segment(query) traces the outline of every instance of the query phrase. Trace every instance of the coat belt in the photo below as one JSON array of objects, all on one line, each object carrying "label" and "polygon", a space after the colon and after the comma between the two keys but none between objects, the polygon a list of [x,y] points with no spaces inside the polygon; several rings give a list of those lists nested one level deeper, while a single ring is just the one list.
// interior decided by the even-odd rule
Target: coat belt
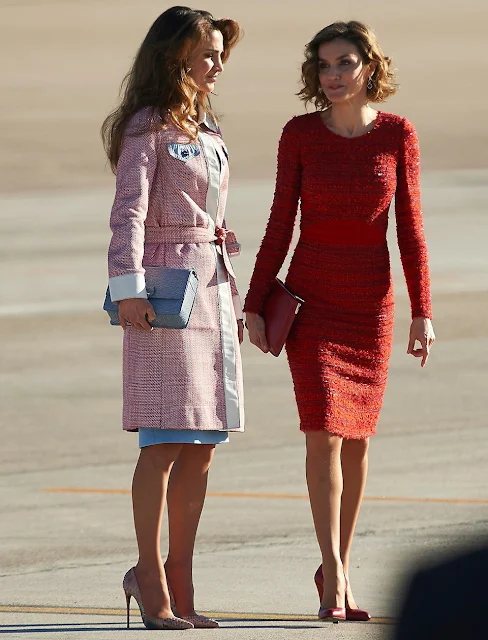
[{"label": "coat belt", "polygon": [[214,234],[209,228],[197,227],[161,227],[145,226],[145,244],[158,244],[162,243],[175,244],[183,244],[210,243],[214,241],[223,257],[225,265],[229,274],[235,277],[229,258],[229,256],[237,256],[240,252],[240,246],[236,239],[234,232],[224,228],[217,227]]},{"label": "coat belt", "polygon": [[152,244],[166,243],[175,244],[187,244],[211,242],[217,240],[217,236],[208,229],[201,227],[159,227],[145,226],[145,243]]}]

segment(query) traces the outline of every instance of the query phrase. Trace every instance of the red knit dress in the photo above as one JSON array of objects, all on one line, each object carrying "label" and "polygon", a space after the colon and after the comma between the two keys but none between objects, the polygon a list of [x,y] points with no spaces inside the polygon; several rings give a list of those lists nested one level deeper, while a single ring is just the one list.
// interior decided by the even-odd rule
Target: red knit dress
[{"label": "red knit dress", "polygon": [[361,439],[375,434],[386,385],[392,343],[394,304],[389,255],[386,238],[389,206],[394,196],[398,242],[411,303],[412,316],[431,317],[430,285],[427,250],[423,229],[420,194],[418,139],[414,128],[407,119],[379,111],[371,132],[355,138],[346,138],[332,132],[324,125],[319,112],[293,118],[285,127],[279,145],[275,196],[265,235],[259,251],[245,304],[245,311],[261,313],[265,299],[289,249],[299,201],[301,210],[300,237],[285,281],[291,291],[306,301],[297,316],[286,345],[302,431],[325,431],[347,438]]}]

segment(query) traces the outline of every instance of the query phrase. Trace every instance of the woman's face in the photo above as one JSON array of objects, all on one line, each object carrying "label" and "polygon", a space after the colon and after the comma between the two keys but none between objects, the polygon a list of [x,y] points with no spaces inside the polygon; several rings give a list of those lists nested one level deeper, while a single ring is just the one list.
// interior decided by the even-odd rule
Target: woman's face
[{"label": "woman's face", "polygon": [[217,78],[223,70],[222,53],[223,55],[223,37],[221,31],[215,30],[200,46],[196,48],[191,57],[189,63],[190,69],[189,74],[198,86],[200,91],[207,93],[212,92]]},{"label": "woman's face", "polygon": [[365,64],[356,46],[347,40],[338,38],[332,41],[323,44],[318,48],[319,83],[327,99],[332,103],[338,103],[362,97],[366,100],[367,81],[372,72],[371,63]]}]

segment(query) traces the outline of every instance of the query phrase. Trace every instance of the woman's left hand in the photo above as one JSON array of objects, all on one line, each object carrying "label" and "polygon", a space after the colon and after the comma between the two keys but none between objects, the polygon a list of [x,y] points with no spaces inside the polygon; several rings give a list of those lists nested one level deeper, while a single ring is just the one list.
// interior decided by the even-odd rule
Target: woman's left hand
[{"label": "woman's left hand", "polygon": [[[410,332],[407,353],[412,355],[418,358],[422,357],[421,367],[425,366],[427,362],[431,348],[435,340],[435,336],[431,320],[429,318],[415,317],[412,321],[410,328]],[[420,342],[421,348],[415,348],[416,341]]]},{"label": "woman's left hand", "polygon": [[238,319],[237,322],[237,326],[238,334],[239,344],[242,344],[244,335],[244,323],[242,319]]}]

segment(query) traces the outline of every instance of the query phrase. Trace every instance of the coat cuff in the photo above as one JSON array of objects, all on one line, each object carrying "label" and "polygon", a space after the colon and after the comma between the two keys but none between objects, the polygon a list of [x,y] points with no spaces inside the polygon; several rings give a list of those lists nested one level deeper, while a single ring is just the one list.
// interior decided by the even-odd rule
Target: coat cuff
[{"label": "coat cuff", "polygon": [[114,302],[126,299],[137,298],[147,299],[146,284],[144,274],[140,273],[129,273],[109,278],[109,285],[111,300]]},{"label": "coat cuff", "polygon": [[235,313],[235,315],[237,320],[241,320],[243,319],[243,315],[242,306],[239,295],[235,295],[232,297]]}]

